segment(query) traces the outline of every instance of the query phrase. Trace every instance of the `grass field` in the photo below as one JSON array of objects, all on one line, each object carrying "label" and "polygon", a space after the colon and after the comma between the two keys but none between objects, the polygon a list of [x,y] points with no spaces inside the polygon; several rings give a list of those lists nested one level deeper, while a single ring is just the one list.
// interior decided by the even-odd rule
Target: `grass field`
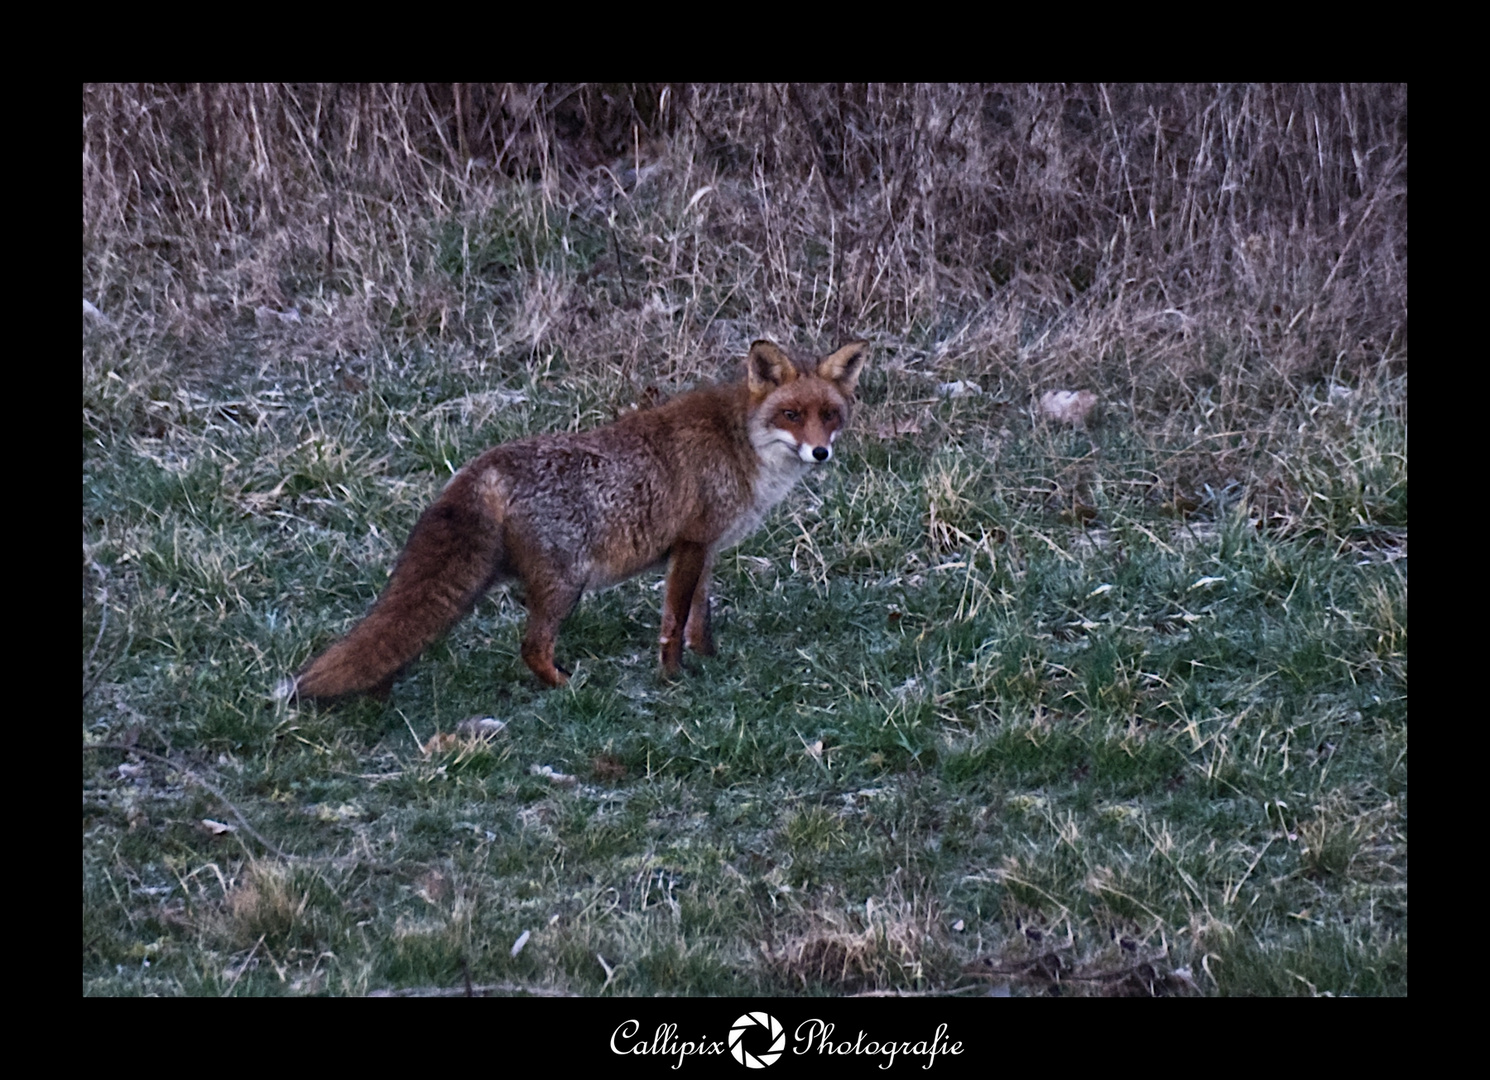
[{"label": "grass field", "polygon": [[[844,994],[1401,995],[1407,992],[1407,577],[1406,88],[1397,87],[128,87],[83,89],[83,993],[340,996],[473,985],[479,992],[589,995]],[[819,353],[855,336],[873,342],[852,426],[834,456],[715,568],[717,655],[668,684],[655,672],[660,574],[585,598],[559,637],[569,687],[543,690],[520,660],[522,604],[500,588],[405,673],[389,702],[286,705],[271,688],[352,625],[376,596],[413,522],[457,467],[493,443],[537,432],[587,429],[687,386],[735,376],[750,340],[763,336]],[[1047,391],[1088,389],[1099,408],[1075,426],[1041,410]],[[457,729],[485,716],[506,725],[482,735]]]}]

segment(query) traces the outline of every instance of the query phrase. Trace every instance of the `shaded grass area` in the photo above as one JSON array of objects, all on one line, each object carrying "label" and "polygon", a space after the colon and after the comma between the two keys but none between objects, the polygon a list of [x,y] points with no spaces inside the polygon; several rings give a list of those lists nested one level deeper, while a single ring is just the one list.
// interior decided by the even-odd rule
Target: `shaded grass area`
[{"label": "shaded grass area", "polygon": [[[348,994],[471,983],[497,994],[838,994],[876,991],[1137,994],[1405,994],[1407,983],[1407,518],[1405,309],[1405,101],[1384,90],[1132,88],[1004,89],[782,89],[695,88],[686,119],[642,109],[621,125],[590,91],[463,105],[461,123],[426,128],[416,90],[357,89],[365,138],[302,126],[324,88],[282,88],[256,114],[286,118],[256,134],[272,167],[252,169],[222,102],[271,90],[85,89],[84,289],[98,307],[83,329],[83,978],[85,994]],[[559,638],[571,685],[543,691],[520,661],[521,599],[500,590],[407,670],[390,701],[287,708],[269,690],[367,610],[415,519],[454,470],[490,444],[536,432],[585,429],[709,378],[731,377],[752,336],[829,348],[850,333],[874,339],[851,430],[819,471],[715,569],[717,658],[690,658],[676,684],[654,673],[660,578],[648,575],[584,600]],[[1045,390],[1095,389],[1101,414],[1075,428],[1041,413]],[[1226,131],[1251,172],[1231,179],[1203,170]],[[1279,102],[1324,117],[1295,131],[1257,118]],[[482,130],[510,148],[500,164],[478,165]],[[474,716],[506,722],[488,739],[455,734]],[[192,125],[193,108],[215,118],[210,149]],[[1380,138],[1352,172],[1348,143]],[[124,139],[115,113],[146,118]],[[1292,205],[1293,229],[1262,210]]]}]

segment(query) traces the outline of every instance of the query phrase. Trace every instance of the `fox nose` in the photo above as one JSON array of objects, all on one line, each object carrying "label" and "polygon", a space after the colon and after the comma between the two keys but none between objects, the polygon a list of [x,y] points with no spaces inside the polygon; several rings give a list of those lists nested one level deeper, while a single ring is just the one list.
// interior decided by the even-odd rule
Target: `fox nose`
[{"label": "fox nose", "polygon": [[830,455],[830,451],[828,447],[820,446],[814,448],[812,452],[814,458],[820,462],[827,460]]}]

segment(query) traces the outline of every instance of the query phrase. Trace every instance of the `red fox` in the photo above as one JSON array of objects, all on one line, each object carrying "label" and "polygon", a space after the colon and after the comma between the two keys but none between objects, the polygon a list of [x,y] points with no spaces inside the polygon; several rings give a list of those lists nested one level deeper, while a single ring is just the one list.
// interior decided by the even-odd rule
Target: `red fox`
[{"label": "red fox", "polygon": [[862,340],[847,344],[812,365],[797,365],[772,342],[761,340],[751,345],[742,382],[698,389],[589,432],[533,436],[491,448],[462,468],[417,522],[381,596],[351,632],[281,685],[281,694],[326,699],[367,692],[385,698],[400,670],[465,615],[495,582],[515,578],[524,586],[528,620],[520,654],[527,665],[548,686],[563,686],[569,674],[554,662],[559,626],[585,592],[621,582],[655,565],[668,564],[660,639],[660,668],[667,678],[678,673],[683,644],[703,655],[714,654],[708,599],[708,576],[716,554],[746,537],[809,469],[832,458],[832,445],[847,420],[868,344]]}]

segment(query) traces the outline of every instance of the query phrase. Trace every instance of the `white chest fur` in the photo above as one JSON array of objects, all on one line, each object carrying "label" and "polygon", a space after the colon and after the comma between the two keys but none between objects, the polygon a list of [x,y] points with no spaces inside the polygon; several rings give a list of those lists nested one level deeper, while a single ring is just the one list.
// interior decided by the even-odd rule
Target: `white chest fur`
[{"label": "white chest fur", "polygon": [[778,441],[757,447],[759,458],[759,470],[755,479],[752,502],[726,532],[714,550],[722,550],[734,545],[755,531],[769,511],[786,496],[795,484],[812,466],[802,461],[793,450]]}]

